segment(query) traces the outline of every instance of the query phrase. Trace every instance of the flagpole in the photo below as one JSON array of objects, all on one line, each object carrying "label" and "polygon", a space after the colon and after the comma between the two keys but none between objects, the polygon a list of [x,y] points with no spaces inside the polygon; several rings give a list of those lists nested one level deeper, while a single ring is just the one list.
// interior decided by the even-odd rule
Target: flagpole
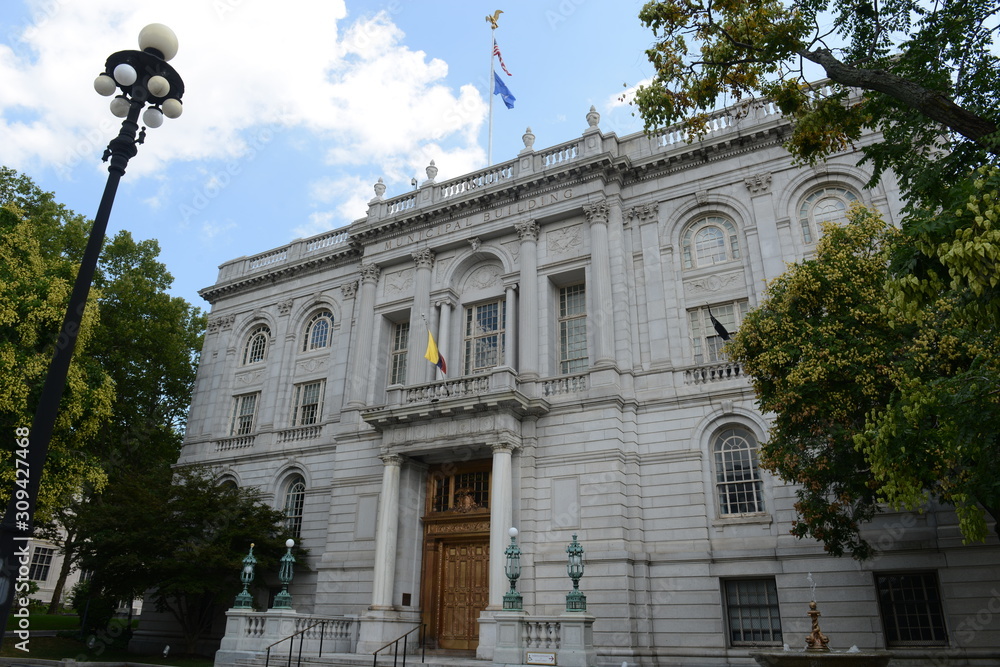
[{"label": "flagpole", "polygon": [[488,142],[488,167],[492,167],[492,141],[493,119],[493,98],[495,97],[494,64],[494,55],[493,53],[495,41],[495,22],[491,26],[490,64],[489,87],[488,93],[489,101]]}]

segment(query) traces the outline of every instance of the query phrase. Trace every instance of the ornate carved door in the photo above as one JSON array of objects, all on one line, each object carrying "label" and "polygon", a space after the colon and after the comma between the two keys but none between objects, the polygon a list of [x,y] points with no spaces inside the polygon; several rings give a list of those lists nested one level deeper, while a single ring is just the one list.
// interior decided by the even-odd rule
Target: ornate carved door
[{"label": "ornate carved door", "polygon": [[478,645],[478,619],[481,612],[488,605],[489,585],[489,541],[463,542],[444,542],[442,544],[440,599],[438,642],[440,648],[451,649],[475,649]]}]

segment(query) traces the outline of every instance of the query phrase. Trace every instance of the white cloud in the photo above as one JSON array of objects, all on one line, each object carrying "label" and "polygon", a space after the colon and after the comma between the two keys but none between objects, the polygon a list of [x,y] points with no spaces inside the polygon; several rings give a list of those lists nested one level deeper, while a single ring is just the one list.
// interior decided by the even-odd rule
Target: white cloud
[{"label": "white cloud", "polygon": [[235,221],[221,222],[213,221],[209,220],[202,223],[199,233],[200,240],[204,243],[209,242],[228,231],[237,227]]},{"label": "white cloud", "polygon": [[313,131],[328,159],[350,164],[386,165],[389,170],[408,169],[426,156],[425,140],[447,146],[441,157],[452,154],[464,161],[478,150],[474,140],[486,117],[487,103],[471,85],[456,90],[446,85],[447,63],[405,46],[403,34],[386,12],[349,21],[343,0],[289,0],[278,12],[272,3],[243,0],[175,0],[170,3],[123,0],[89,0],[85,3],[50,0],[37,3],[35,24],[18,25],[0,48],[0,90],[18,93],[0,96],[0,144],[5,147],[4,163],[21,170],[36,165],[72,165],[101,155],[117,124],[91,86],[111,51],[137,48],[134,38],[145,24],[155,21],[170,25],[178,35],[180,47],[173,64],[185,81],[184,115],[148,133],[143,157],[129,166],[130,175],[152,174],[171,161],[235,158],[253,150],[252,139],[261,128],[303,127]]},{"label": "white cloud", "polygon": [[620,107],[624,107],[630,105],[635,96],[637,89],[641,86],[646,86],[651,83],[652,79],[651,77],[642,80],[631,86],[626,87],[622,91],[609,96],[604,103],[604,107],[610,110]]}]

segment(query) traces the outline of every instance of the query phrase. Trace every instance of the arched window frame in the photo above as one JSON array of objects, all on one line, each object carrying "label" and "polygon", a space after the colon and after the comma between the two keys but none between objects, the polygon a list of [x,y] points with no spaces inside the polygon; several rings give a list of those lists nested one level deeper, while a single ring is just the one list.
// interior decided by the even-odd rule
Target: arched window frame
[{"label": "arched window frame", "polygon": [[328,347],[332,343],[333,319],[333,313],[328,309],[322,309],[313,314],[306,326],[304,331],[302,352],[306,352]]},{"label": "arched window frame", "polygon": [[300,539],[303,519],[306,485],[304,477],[300,474],[293,474],[286,482],[283,497],[283,512],[285,516],[285,526],[295,539]]},{"label": "arched window frame", "polygon": [[[706,215],[695,220],[686,227],[681,239],[681,249],[683,268],[688,269],[710,266],[720,263],[741,259],[741,251],[738,233],[735,223],[728,219],[717,215]],[[709,236],[714,236],[715,240],[707,243]]]},{"label": "arched window frame", "polygon": [[[854,192],[847,188],[839,186],[825,186],[811,192],[804,199],[800,206],[798,215],[803,241],[807,244],[813,244],[819,237],[822,223],[833,220],[841,220],[845,218],[848,210],[853,203],[859,201],[859,197]],[[822,211],[817,211],[823,202],[829,202]],[[836,208],[831,210],[830,205]]]},{"label": "arched window frame", "polygon": [[262,362],[266,360],[270,339],[270,327],[266,324],[260,324],[253,329],[247,338],[242,357],[241,365],[249,365]]},{"label": "arched window frame", "polygon": [[747,427],[736,424],[721,428],[712,438],[712,449],[715,468],[715,483],[719,518],[761,515],[766,513],[763,492],[763,485],[757,453],[759,444],[756,435]]}]

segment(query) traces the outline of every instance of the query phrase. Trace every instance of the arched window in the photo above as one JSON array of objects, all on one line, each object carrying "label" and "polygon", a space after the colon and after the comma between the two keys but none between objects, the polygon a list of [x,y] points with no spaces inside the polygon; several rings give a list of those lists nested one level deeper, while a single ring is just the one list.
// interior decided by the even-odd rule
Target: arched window
[{"label": "arched window", "polygon": [[739,259],[741,255],[737,231],[734,223],[727,219],[716,216],[706,216],[695,221],[687,227],[681,239],[683,265],[685,269],[708,266],[718,263]]},{"label": "arched window", "polygon": [[300,539],[306,486],[304,479],[301,475],[295,475],[287,481],[283,512],[285,516],[285,526],[295,539]]},{"label": "arched window", "polygon": [[328,310],[321,310],[314,314],[306,326],[302,350],[304,352],[324,348],[328,346],[331,342],[331,335],[333,323],[333,314]]},{"label": "arched window", "polygon": [[818,239],[822,223],[830,221],[842,221],[846,219],[846,213],[852,203],[858,201],[858,197],[851,191],[841,187],[825,187],[812,193],[803,201],[799,214],[799,218],[804,242],[808,244]]},{"label": "arched window", "polygon": [[715,436],[713,444],[716,470],[716,483],[721,517],[764,513],[764,507],[761,480],[757,456],[757,441],[752,432],[742,427],[736,426],[724,429]]},{"label": "arched window", "polygon": [[261,324],[254,329],[250,334],[247,340],[242,357],[242,364],[246,365],[261,362],[266,358],[267,351],[270,335],[270,328],[265,324]]}]

